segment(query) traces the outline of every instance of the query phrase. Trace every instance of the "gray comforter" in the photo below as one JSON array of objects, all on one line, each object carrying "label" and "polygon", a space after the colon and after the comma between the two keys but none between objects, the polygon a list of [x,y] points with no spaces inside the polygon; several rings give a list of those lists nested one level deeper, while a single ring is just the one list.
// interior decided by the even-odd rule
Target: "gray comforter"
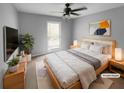
[{"label": "gray comforter", "polygon": [[95,58],[91,56],[78,51],[70,49],[70,50],[67,51],[75,55],[85,62],[86,62],[94,67],[94,69],[95,69],[99,68],[101,64],[100,60]]}]

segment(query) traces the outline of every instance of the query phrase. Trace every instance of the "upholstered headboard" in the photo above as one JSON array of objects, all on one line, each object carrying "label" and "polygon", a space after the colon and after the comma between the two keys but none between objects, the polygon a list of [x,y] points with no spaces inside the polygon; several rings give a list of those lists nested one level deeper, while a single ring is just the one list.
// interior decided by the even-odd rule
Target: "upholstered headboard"
[{"label": "upholstered headboard", "polygon": [[115,51],[116,45],[116,41],[114,40],[100,39],[94,39],[88,38],[84,38],[79,42],[81,43],[82,42],[86,42],[97,43],[106,45],[110,46],[110,49],[111,53],[110,53],[112,56],[113,59],[115,56]]}]

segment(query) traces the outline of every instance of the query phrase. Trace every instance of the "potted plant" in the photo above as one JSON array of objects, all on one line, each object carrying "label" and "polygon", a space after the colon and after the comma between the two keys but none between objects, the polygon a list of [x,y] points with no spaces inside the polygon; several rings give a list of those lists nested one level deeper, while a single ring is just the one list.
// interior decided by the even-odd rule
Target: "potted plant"
[{"label": "potted plant", "polygon": [[34,40],[33,36],[28,33],[26,33],[23,38],[22,40],[23,46],[23,48],[25,52],[26,55],[27,53],[28,58],[28,62],[31,61],[31,51],[33,47],[34,41]]},{"label": "potted plant", "polygon": [[13,72],[17,71],[19,60],[19,59],[20,58],[16,57],[14,58],[7,63],[8,64],[8,68],[9,72]]}]

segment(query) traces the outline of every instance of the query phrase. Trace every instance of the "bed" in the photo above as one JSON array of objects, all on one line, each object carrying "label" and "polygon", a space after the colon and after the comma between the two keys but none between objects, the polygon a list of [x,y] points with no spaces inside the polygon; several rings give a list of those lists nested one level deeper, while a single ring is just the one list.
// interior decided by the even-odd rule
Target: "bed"
[{"label": "bed", "polygon": [[[108,67],[108,62],[109,58],[114,57],[114,50],[116,46],[116,44],[115,40],[105,40],[91,39],[85,38],[80,41],[80,45],[81,44],[83,43],[84,47],[83,45],[81,48],[70,49],[66,51],[61,51],[49,54],[45,56],[44,61],[45,66],[47,69],[49,75],[51,79],[52,84],[54,88],[63,89],[78,89],[85,88],[87,89],[91,83],[95,80],[96,80],[97,76]],[[90,50],[86,48],[85,49],[84,41],[85,43],[87,42],[93,45],[96,43],[96,44],[101,45],[99,44],[109,47],[109,54],[100,54],[96,52]],[[92,47],[93,48],[92,50],[96,48]]]}]

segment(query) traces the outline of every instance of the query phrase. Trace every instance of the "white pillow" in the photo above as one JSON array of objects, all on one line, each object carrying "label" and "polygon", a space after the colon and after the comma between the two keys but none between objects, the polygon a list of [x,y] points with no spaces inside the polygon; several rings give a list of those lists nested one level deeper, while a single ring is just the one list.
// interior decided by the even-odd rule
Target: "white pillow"
[{"label": "white pillow", "polygon": [[111,54],[110,46],[105,44],[95,43],[94,42],[95,46],[101,46],[102,48],[102,54]]},{"label": "white pillow", "polygon": [[82,42],[80,47],[84,49],[89,49],[90,45],[90,43]]},{"label": "white pillow", "polygon": [[89,50],[102,54],[103,46],[101,45],[97,45],[93,44],[95,45],[90,45],[90,46]]}]

